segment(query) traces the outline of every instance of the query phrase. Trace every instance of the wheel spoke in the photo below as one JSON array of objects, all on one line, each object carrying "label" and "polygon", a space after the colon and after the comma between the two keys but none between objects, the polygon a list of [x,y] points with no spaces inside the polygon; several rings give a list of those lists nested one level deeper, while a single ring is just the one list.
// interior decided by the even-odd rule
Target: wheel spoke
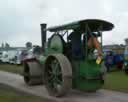
[{"label": "wheel spoke", "polygon": [[55,76],[52,75],[48,76],[47,80],[48,79],[50,81],[54,79],[54,77]]},{"label": "wheel spoke", "polygon": [[[46,69],[45,74],[46,72],[45,76],[46,74],[45,78],[47,79],[45,79],[46,85],[50,94],[56,96],[62,95],[63,94],[70,89],[71,85],[71,79],[69,79],[69,75],[68,73],[65,77],[65,79],[63,79],[64,77],[63,78],[63,73],[67,71],[64,70],[67,68],[67,69],[71,69],[70,64],[66,58],[66,57],[60,54],[61,55],[55,55],[57,54],[50,56],[49,56],[47,60],[45,61],[47,61],[46,65]],[[63,81],[63,80],[67,80],[68,81]],[[63,61],[62,59],[63,57]],[[66,65],[66,68],[65,67]]]},{"label": "wheel spoke", "polygon": [[62,81],[58,79],[56,80],[58,84],[62,84]]},{"label": "wheel spoke", "polygon": [[52,70],[48,70],[47,74],[48,72],[48,76],[49,75],[53,74],[53,71]]}]

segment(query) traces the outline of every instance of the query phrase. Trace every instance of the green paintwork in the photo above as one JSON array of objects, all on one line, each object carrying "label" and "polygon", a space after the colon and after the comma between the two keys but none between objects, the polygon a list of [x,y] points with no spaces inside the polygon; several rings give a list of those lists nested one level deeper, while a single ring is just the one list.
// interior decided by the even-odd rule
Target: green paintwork
[{"label": "green paintwork", "polygon": [[[96,64],[96,59],[95,59],[90,55],[93,55],[93,52],[88,52],[87,41],[87,39],[86,39],[82,41],[82,52],[84,52],[85,58],[75,60],[74,58],[70,57],[72,58],[69,57],[73,55],[67,55],[64,53],[65,49],[65,45],[69,44],[68,40],[64,44],[63,39],[65,38],[61,38],[62,36],[63,35],[59,34],[61,37],[55,35],[59,32],[57,31],[72,30],[74,29],[81,30],[85,36],[87,38],[86,36],[89,34],[92,36],[91,32],[98,32],[97,35],[100,31],[100,33],[103,31],[108,31],[113,29],[114,25],[111,23],[103,20],[93,19],[86,19],[88,20],[83,20],[59,26],[51,27],[52,28],[47,28],[46,31],[54,32],[53,36],[48,40],[48,44],[47,48],[45,48],[44,56],[46,56],[43,60],[39,59],[42,60],[39,62],[45,63],[45,59],[47,59],[47,56],[51,55],[52,54],[56,54],[61,53],[68,57],[72,67],[72,88],[85,91],[96,91],[96,90],[101,88],[104,83],[103,76],[103,72],[101,72],[102,69],[101,64]],[[71,49],[67,50],[66,48],[66,51],[72,51]],[[75,34],[72,36],[76,36]],[[102,37],[102,33],[100,36]],[[84,29],[87,28],[89,29]],[[69,36],[68,33],[67,35]],[[101,43],[102,45],[102,40]],[[100,28],[101,27],[103,28]]]},{"label": "green paintwork", "polygon": [[[72,83],[73,81],[73,86],[71,86],[75,89],[86,91],[94,91],[101,88],[103,84],[104,84],[100,74],[101,74],[100,69],[101,71],[101,63],[100,65],[96,64],[96,60],[92,59],[94,60],[85,60],[77,61],[79,60],[74,61],[76,60],[71,61],[72,68],[73,74],[73,78]],[[49,48],[49,50],[48,48],[46,52],[48,53],[45,55],[49,56],[48,55],[57,53],[56,51],[53,51],[55,50]],[[60,53],[59,51],[58,54],[59,53]]]},{"label": "green paintwork", "polygon": [[73,86],[76,90],[77,89],[88,91],[94,91],[100,88],[101,88],[101,87],[103,84],[100,74],[101,74],[100,69],[101,71],[101,65],[96,64],[96,61],[94,60],[87,60],[89,61],[84,60],[82,61],[74,61],[72,62],[73,70],[73,77],[74,75],[73,80]]},{"label": "green paintwork", "polygon": [[[94,57],[90,57],[91,55],[90,53],[88,56],[88,60],[84,59],[85,60],[72,60],[71,62],[73,74],[73,78],[72,82],[73,82],[72,86],[73,84],[72,88],[85,91],[94,91],[101,88],[103,84],[103,79],[102,81],[101,77],[100,73],[101,75],[100,68],[101,70],[101,65],[97,65],[96,63],[96,59],[92,58]],[[45,53],[44,54],[46,57],[43,56],[40,62],[44,63],[46,58],[47,58],[48,55],[52,54],[63,53],[62,48],[63,50],[63,47],[61,43],[61,40],[59,38],[55,37],[56,38],[55,40],[53,36],[54,41],[53,39],[52,41],[52,38],[50,43],[52,43],[49,47],[45,49]]]},{"label": "green paintwork", "polygon": [[65,30],[76,29],[81,27],[85,27],[85,25],[88,25],[89,27],[93,32],[98,31],[100,25],[101,26],[102,24],[102,30],[100,31],[108,31],[113,29],[114,25],[111,23],[107,21],[98,19],[84,19],[86,20],[81,20],[74,22],[72,22],[67,24],[51,27],[50,27],[47,29],[46,30],[53,32]]},{"label": "green paintwork", "polygon": [[45,63],[46,57],[47,56],[41,55],[40,56],[37,60],[41,63]]},{"label": "green paintwork", "polygon": [[[94,91],[101,88],[103,84],[104,84],[102,79],[101,78],[100,73],[101,75],[100,69],[101,71],[101,65],[96,64],[96,61],[95,60],[91,60],[85,61],[87,60],[80,61],[76,60],[78,61],[73,60],[71,63],[72,67],[73,75],[73,81],[72,79],[73,84],[72,85],[74,86],[71,86],[75,89],[86,91]],[[50,54],[56,53],[54,51],[50,51],[49,49],[49,54],[47,56]],[[43,60],[40,60],[44,63],[46,58],[47,57],[43,58]]]},{"label": "green paintwork", "polygon": [[[51,50],[56,52],[57,53],[62,53],[64,49],[63,48],[63,44],[61,36],[58,34],[54,34],[49,40],[49,45],[48,45]],[[50,53],[50,52],[49,51],[49,53]]]}]

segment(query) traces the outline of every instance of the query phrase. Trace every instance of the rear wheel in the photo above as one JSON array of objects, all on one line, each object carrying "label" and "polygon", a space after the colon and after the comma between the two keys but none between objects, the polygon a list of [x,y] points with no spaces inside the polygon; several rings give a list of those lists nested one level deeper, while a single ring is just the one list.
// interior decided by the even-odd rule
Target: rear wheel
[{"label": "rear wheel", "polygon": [[44,83],[50,95],[58,97],[63,95],[67,93],[72,87],[72,70],[71,65],[68,59],[62,54],[56,54],[52,55],[48,56],[48,57],[45,63],[44,78]]}]

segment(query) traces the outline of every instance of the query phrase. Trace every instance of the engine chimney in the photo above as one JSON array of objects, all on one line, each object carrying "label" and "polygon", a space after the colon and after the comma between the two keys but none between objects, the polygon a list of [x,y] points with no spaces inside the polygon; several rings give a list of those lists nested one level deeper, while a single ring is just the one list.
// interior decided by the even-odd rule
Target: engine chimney
[{"label": "engine chimney", "polygon": [[44,24],[40,24],[41,28],[41,40],[42,50],[44,53],[45,49],[46,39],[46,30],[47,24],[43,23]]}]

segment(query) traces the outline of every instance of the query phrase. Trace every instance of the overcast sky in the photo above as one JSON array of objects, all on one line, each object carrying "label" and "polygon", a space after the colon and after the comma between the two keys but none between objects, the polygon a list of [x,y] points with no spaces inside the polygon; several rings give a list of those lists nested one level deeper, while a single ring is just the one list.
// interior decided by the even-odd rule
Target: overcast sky
[{"label": "overcast sky", "polygon": [[103,36],[104,44],[114,44],[118,43],[119,44],[124,43],[124,38],[128,37],[128,0],[0,0],[0,43],[4,42],[8,42],[11,46],[25,46],[26,41],[30,41],[34,44],[38,44],[39,46],[41,42],[40,39],[40,23],[47,23],[49,27],[50,26],[53,25],[57,25],[74,21],[75,20],[93,18],[97,18],[110,21],[111,22],[116,26],[113,30],[114,31],[106,32],[105,32]]}]

